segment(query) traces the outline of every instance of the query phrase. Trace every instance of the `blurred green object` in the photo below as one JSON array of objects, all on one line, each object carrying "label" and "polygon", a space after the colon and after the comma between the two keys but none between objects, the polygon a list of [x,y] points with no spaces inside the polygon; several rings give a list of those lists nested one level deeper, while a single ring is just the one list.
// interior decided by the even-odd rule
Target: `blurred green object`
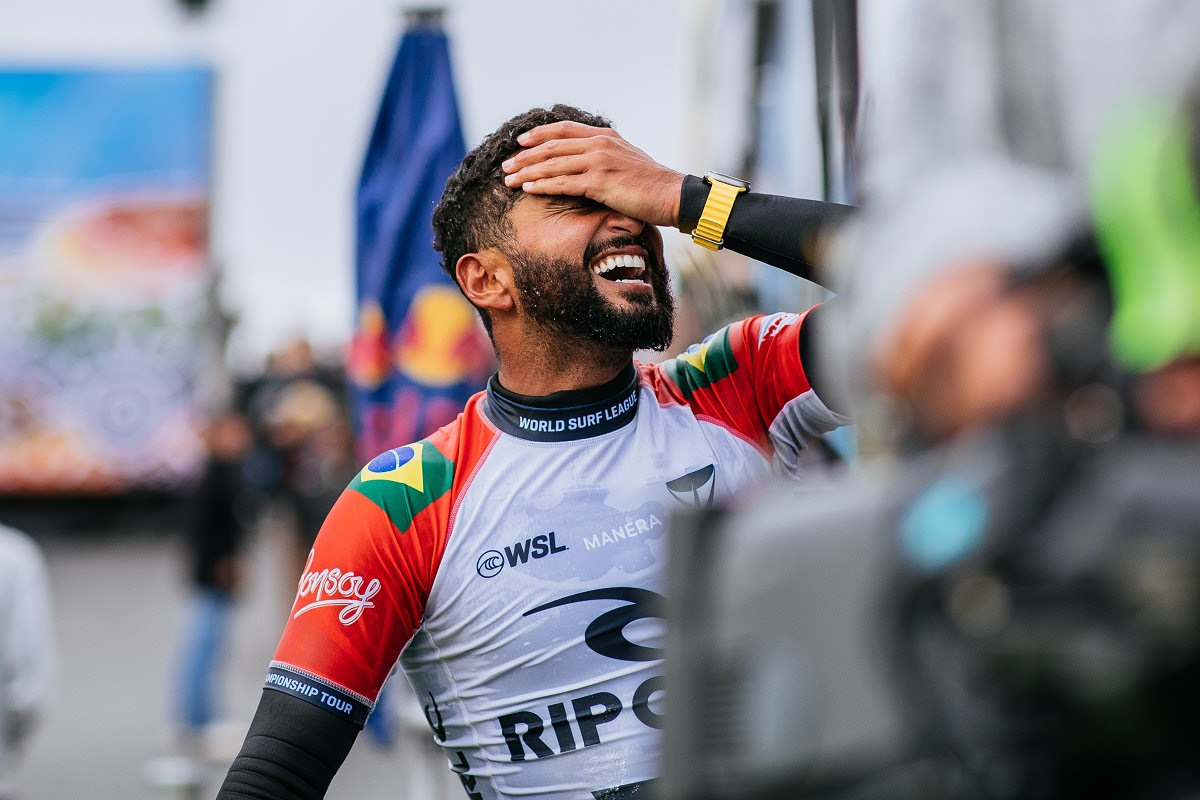
[{"label": "blurred green object", "polygon": [[1189,153],[1195,122],[1186,114],[1166,104],[1147,104],[1128,110],[1113,119],[1099,139],[1091,175],[1091,203],[1098,238],[1111,279],[1115,308],[1109,337],[1117,360],[1125,366],[1140,372],[1156,368],[1180,356],[1200,353],[1200,201],[1197,197],[1196,172]]}]

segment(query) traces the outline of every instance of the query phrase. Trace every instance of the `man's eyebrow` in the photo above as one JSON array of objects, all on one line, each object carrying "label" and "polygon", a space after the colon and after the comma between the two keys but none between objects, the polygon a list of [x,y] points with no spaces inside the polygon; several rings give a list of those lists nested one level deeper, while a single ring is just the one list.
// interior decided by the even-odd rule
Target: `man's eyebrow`
[{"label": "man's eyebrow", "polygon": [[602,204],[587,197],[570,195],[545,195],[544,197],[547,204],[552,207],[573,209],[590,210],[601,208]]}]

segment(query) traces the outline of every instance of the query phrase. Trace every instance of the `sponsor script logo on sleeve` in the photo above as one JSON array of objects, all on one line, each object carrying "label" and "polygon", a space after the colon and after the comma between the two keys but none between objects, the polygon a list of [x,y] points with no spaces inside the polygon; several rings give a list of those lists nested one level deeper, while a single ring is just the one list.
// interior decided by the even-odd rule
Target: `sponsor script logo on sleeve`
[{"label": "sponsor script logo on sleeve", "polygon": [[375,607],[371,599],[381,590],[381,582],[377,577],[369,581],[352,571],[344,571],[339,568],[328,568],[317,571],[310,569],[315,555],[315,549],[310,551],[304,572],[299,582],[293,619],[313,609],[324,607],[342,607],[337,619],[344,625],[349,625],[357,621],[367,608]]}]

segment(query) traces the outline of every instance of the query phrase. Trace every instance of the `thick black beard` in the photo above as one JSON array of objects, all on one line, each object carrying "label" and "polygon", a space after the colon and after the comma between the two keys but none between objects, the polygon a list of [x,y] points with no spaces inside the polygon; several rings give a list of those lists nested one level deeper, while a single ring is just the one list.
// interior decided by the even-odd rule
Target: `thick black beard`
[{"label": "thick black beard", "polygon": [[[664,351],[673,337],[674,306],[667,282],[667,271],[655,258],[647,242],[637,237],[624,237],[587,248],[582,265],[528,253],[510,254],[515,285],[520,292],[522,308],[534,320],[551,332],[583,340],[614,349],[632,351],[642,349]],[[588,264],[601,251],[638,244],[647,251],[647,268],[654,297],[638,294],[629,296],[629,301],[642,307],[617,308],[603,296],[594,284]]]}]

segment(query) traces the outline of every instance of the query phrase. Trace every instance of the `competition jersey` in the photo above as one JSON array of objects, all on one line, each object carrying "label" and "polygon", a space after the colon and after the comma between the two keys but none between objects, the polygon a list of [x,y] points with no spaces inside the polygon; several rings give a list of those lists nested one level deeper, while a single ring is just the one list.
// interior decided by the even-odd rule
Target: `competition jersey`
[{"label": "competition jersey", "polygon": [[800,361],[798,337],[804,314],[779,314],[736,322],[663,365],[630,365],[618,379],[597,389],[574,394],[571,407],[519,403],[494,383],[470,400],[457,420],[424,440],[388,451],[367,464],[334,505],[308,558],[289,620],[268,675],[266,687],[292,694],[362,724],[397,657],[424,707],[426,718],[470,798],[635,798],[657,774],[663,702],[663,605],[667,521],[674,508],[722,502],[770,476],[772,465],[794,466],[806,439],[845,423],[813,394]]}]

